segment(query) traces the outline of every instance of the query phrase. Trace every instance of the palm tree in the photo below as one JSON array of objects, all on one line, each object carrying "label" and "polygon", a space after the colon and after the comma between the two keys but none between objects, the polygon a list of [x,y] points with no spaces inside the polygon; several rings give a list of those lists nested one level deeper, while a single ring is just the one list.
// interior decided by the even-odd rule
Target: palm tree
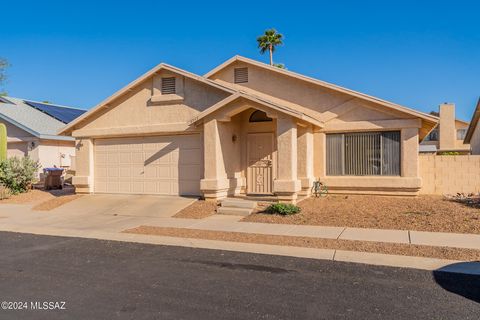
[{"label": "palm tree", "polygon": [[265,33],[257,38],[258,48],[260,49],[260,53],[263,54],[268,50],[270,55],[270,65],[274,66],[273,65],[273,53],[275,50],[276,46],[281,45],[283,44],[282,37],[283,39],[283,35],[279,33],[274,29],[272,28],[273,29],[266,30]]}]

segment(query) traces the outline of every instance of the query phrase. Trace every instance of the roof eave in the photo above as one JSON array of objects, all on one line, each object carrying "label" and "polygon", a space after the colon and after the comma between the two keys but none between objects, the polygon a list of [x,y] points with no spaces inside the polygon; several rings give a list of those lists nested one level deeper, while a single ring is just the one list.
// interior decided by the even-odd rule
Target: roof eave
[{"label": "roof eave", "polygon": [[15,126],[27,132],[36,137],[40,138],[40,136],[41,134],[36,131],[35,131],[16,121],[1,113],[0,114],[0,118],[1,118]]},{"label": "roof eave", "polygon": [[110,103],[138,85],[161,70],[164,69],[184,76],[201,82],[219,89],[229,93],[234,93],[235,91],[209,79],[207,79],[179,68],[163,63],[161,63],[156,66],[145,73],[119,90],[73,121],[68,124],[62,129],[57,133],[60,135],[71,134],[74,127],[98,111],[105,107]]},{"label": "roof eave", "polygon": [[262,63],[258,61],[241,56],[236,55],[205,74],[204,77],[208,78],[215,74],[229,65],[237,61],[248,63],[256,66],[282,74],[302,80],[318,85],[350,95],[360,99],[372,102],[406,113],[423,119],[427,121],[431,121],[435,122],[435,117],[419,111],[403,106],[379,98],[371,96],[349,89],[314,78],[303,75],[298,73],[272,66]]},{"label": "roof eave", "polygon": [[464,144],[469,144],[478,124],[478,123],[480,119],[480,98],[479,98],[471,120],[464,140]]},{"label": "roof eave", "polygon": [[287,107],[278,105],[272,102],[257,98],[242,92],[238,92],[220,101],[213,106],[205,110],[201,113],[191,119],[189,122],[190,125],[198,125],[204,118],[220,109],[226,105],[240,98],[242,98],[261,104],[289,115],[297,118],[301,120],[312,124],[321,128],[324,128],[324,123],[317,120],[305,114]]}]

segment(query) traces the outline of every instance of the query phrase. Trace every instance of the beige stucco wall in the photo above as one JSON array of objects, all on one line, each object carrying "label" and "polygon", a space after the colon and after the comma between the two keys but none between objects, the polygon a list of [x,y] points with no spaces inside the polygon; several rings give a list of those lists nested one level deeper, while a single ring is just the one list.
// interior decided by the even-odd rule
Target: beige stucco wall
[{"label": "beige stucco wall", "polygon": [[[255,107],[259,107],[254,103],[247,103],[244,101],[236,101],[208,117],[204,122],[203,126],[204,144],[205,148],[204,153],[205,177],[201,182],[201,187],[205,195],[209,198],[217,198],[221,196],[245,193],[248,162],[247,155],[249,134],[254,133],[270,133],[275,134],[276,123],[276,119],[270,122],[250,123],[249,118]],[[268,110],[271,115],[276,116],[276,113],[269,109],[262,106],[262,109]],[[272,157],[276,159],[277,152],[275,143]],[[276,175],[276,166],[273,171],[274,178]],[[238,113],[234,115],[235,109]],[[225,120],[228,115],[228,121]],[[223,119],[221,122],[217,119]]]},{"label": "beige stucco wall", "polygon": [[[199,113],[227,96],[225,92],[202,83],[183,77],[178,76],[178,83],[183,83],[182,92],[183,101],[179,101],[177,95],[172,96],[170,101],[167,96],[162,102],[152,102],[152,98],[156,92],[154,86],[159,84],[151,78],[144,81],[130,91],[111,103],[99,114],[73,132],[73,136],[80,137],[106,137],[131,135],[157,134],[161,132],[175,132],[189,130],[187,122]],[[160,73],[158,77],[172,75]]]},{"label": "beige stucco wall", "polygon": [[439,131],[439,141],[428,141],[424,140],[421,144],[426,145],[435,145],[439,151],[453,151],[466,152],[470,151],[470,144],[463,144],[463,139],[457,139],[457,130],[462,129],[468,129],[468,123],[455,119],[455,104],[448,103],[439,105],[440,122],[436,129]]},{"label": "beige stucco wall", "polygon": [[76,188],[76,193],[90,193],[94,192],[94,143],[93,139],[77,139],[75,143],[76,152],[75,159],[76,174],[73,178],[72,181]]},{"label": "beige stucco wall", "polygon": [[[162,71],[137,85],[131,90],[110,103],[100,112],[87,121],[78,125],[71,135],[77,138],[76,167],[76,176],[73,181],[78,187],[78,192],[93,192],[94,188],[93,182],[94,166],[94,138],[100,138],[134,136],[145,136],[162,134],[167,135],[203,131],[203,126],[191,126],[189,122],[193,117],[226,97],[227,93],[221,90],[197,81],[169,72]],[[171,77],[176,77],[177,91],[175,95],[160,95],[161,77]],[[212,139],[215,144],[220,142],[208,135],[207,136],[205,148],[210,148]],[[210,166],[206,166],[205,171],[210,170]],[[217,150],[217,146],[212,150]]]},{"label": "beige stucco wall", "polygon": [[[297,109],[326,124],[323,128],[311,127],[306,135],[304,128],[311,125],[267,106],[241,100],[235,101],[203,119],[203,123],[192,125],[188,123],[194,116],[226,97],[227,93],[197,81],[177,75],[177,84],[181,82],[181,92],[171,97],[160,97],[158,87],[162,74],[144,81],[108,105],[102,111],[76,126],[72,133],[77,139],[77,176],[74,181],[80,191],[93,192],[93,167],[94,139],[102,137],[137,136],[164,134],[180,134],[193,131],[203,132],[204,156],[204,176],[201,182],[201,188],[207,196],[214,198],[237,193],[245,189],[246,151],[248,132],[273,132],[276,144],[273,157],[275,161],[273,190],[293,201],[302,187],[307,188],[314,176],[325,180],[333,192],[415,194],[420,188],[418,153],[419,136],[423,127],[420,119],[384,107],[374,103],[361,100],[352,96],[250,65],[248,83],[240,85],[294,103]],[[386,131],[387,130],[401,130],[401,177],[326,177],[325,172],[325,135],[334,132]],[[254,109],[266,111],[274,120],[268,123],[248,124],[248,117]],[[233,82],[233,68],[242,65],[232,65],[217,73],[213,78],[222,81]]]},{"label": "beige stucco wall", "polygon": [[[463,143],[463,139],[457,139],[456,133],[455,135],[456,139],[455,140],[455,148],[459,150],[464,150],[469,151],[471,148],[470,144],[465,144]],[[469,124],[465,123],[461,121],[455,121],[455,132],[459,129],[468,129]]]},{"label": "beige stucco wall", "polygon": [[476,193],[480,192],[480,155],[462,155],[450,156],[428,155],[420,155],[419,159],[420,167],[420,175],[422,179],[422,188],[420,193],[425,194],[444,194],[467,193]]},{"label": "beige stucco wall", "polygon": [[54,166],[68,168],[71,164],[70,160],[71,156],[75,156],[75,141],[61,141],[45,140],[41,140],[38,146],[38,160],[43,168],[52,167]]},{"label": "beige stucco wall", "polygon": [[7,142],[31,141],[36,139],[33,135],[16,126],[13,125],[6,121],[2,122],[0,120],[0,124],[1,123],[5,124],[7,131]]},{"label": "beige stucco wall", "polygon": [[472,154],[476,155],[480,155],[480,125],[477,124],[477,125],[474,131],[470,140],[471,150]]},{"label": "beige stucco wall", "polygon": [[8,152],[9,156],[15,156],[20,157],[28,155],[31,159],[39,162],[41,167],[39,168],[38,173],[39,174],[43,173],[43,168],[52,167],[54,166],[68,168],[71,164],[71,156],[75,156],[75,141],[38,140],[38,139],[27,142],[18,142],[14,143],[12,142],[8,144]]},{"label": "beige stucco wall", "polygon": [[[248,67],[248,83],[235,84],[239,87],[243,86],[302,106],[300,110],[320,120],[325,122],[325,128],[315,128],[313,135],[313,175],[323,180],[331,186],[332,192],[357,193],[416,194],[420,188],[421,182],[419,177],[418,148],[420,133],[424,134],[421,119],[413,118],[397,111],[389,110],[373,103],[354,98],[348,95],[310,83],[248,64],[237,62],[214,74],[211,78],[221,83],[226,82],[232,83],[234,79],[234,69],[240,67]],[[332,177],[326,176],[325,167],[325,134],[340,132],[389,131],[396,130],[401,131],[402,140],[401,147],[401,177]],[[311,180],[305,183],[311,184]],[[298,150],[303,151],[303,147]]]},{"label": "beige stucco wall", "polygon": [[[319,119],[325,117],[330,118],[339,114],[349,115],[356,120],[364,120],[400,118],[409,118],[403,114],[395,111],[385,112],[385,107],[380,107],[373,103],[353,98],[349,95],[297,79],[283,74],[272,72],[266,69],[256,66],[240,62],[236,62],[215,74],[210,78],[217,80],[233,83],[234,79],[234,69],[240,67],[248,67],[248,82],[237,85],[246,87],[302,106],[302,110]],[[370,107],[374,109],[384,110],[379,112],[372,118],[372,113],[365,115],[364,107]],[[321,114],[328,111],[328,114]]]},{"label": "beige stucco wall", "polygon": [[439,150],[451,150],[455,148],[456,137],[455,122],[455,104],[442,104],[439,108],[440,120],[439,143]]},{"label": "beige stucco wall", "polygon": [[29,133],[9,123],[10,122],[0,121],[0,123],[5,124],[7,131],[7,156],[11,157],[15,156],[20,157],[24,156],[28,154],[28,142],[35,141],[39,140]]},{"label": "beige stucco wall", "polygon": [[7,145],[7,156],[10,157],[22,157],[27,155],[28,153],[28,142],[9,142]]},{"label": "beige stucco wall", "polygon": [[43,140],[38,138],[18,127],[6,122],[2,122],[6,125],[7,131],[7,153],[8,157],[20,157],[27,156],[39,162],[41,166],[38,173],[41,173],[43,168],[55,166],[60,167],[70,167],[71,161],[70,162],[71,156],[75,156],[75,145],[74,141]]}]

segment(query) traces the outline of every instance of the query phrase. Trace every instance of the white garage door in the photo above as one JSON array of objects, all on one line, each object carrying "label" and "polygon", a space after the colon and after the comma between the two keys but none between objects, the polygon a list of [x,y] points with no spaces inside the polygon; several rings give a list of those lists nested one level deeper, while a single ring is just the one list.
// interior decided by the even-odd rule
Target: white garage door
[{"label": "white garage door", "polygon": [[95,140],[95,173],[95,192],[102,193],[160,194],[167,195],[200,195],[200,181],[203,170],[200,134],[194,135],[163,136],[136,138],[102,139]]}]

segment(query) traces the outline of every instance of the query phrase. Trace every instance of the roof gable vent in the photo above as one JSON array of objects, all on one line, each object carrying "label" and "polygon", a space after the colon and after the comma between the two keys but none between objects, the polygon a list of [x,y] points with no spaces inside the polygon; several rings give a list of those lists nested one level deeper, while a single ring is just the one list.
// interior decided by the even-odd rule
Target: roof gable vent
[{"label": "roof gable vent", "polygon": [[248,69],[247,67],[244,67],[240,68],[235,68],[234,71],[234,83],[244,83],[248,82]]},{"label": "roof gable vent", "polygon": [[169,94],[176,94],[175,77],[164,77],[166,78],[162,78],[161,85],[161,91],[162,95]]}]

